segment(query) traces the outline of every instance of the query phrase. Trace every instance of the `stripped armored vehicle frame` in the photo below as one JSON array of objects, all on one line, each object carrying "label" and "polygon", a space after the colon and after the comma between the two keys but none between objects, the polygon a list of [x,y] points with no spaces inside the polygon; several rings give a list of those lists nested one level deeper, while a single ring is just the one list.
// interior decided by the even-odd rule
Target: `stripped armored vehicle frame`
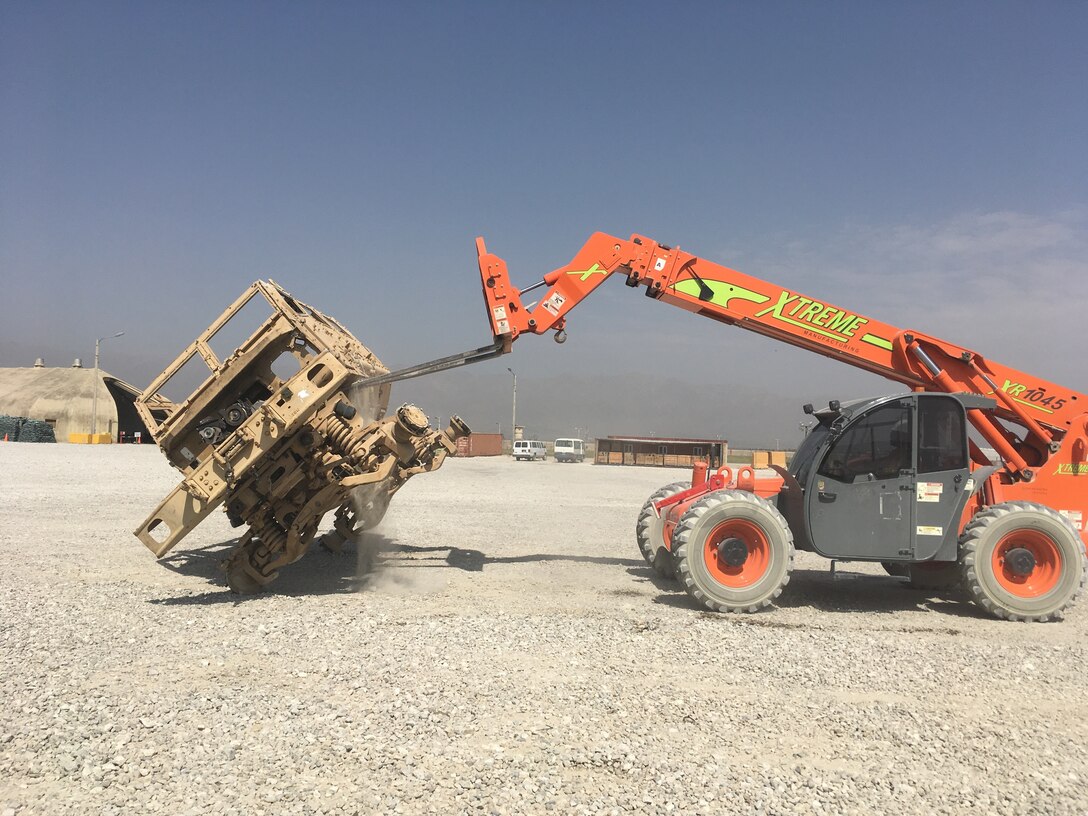
[{"label": "stripped armored vehicle frame", "polygon": [[[445,431],[432,430],[423,411],[407,404],[386,419],[390,384],[365,384],[389,372],[378,359],[334,319],[298,301],[272,281],[256,281],[135,400],[138,412],[169,461],[185,477],[134,533],[157,557],[162,558],[214,509],[222,504],[232,525],[249,527],[224,565],[229,588],[240,593],[255,593],[275,579],[280,569],[304,556],[325,514],[336,509],[333,529],[324,540],[335,550],[353,534],[379,523],[391,497],[413,474],[436,470],[470,429],[455,416]],[[185,399],[175,402],[168,397],[172,383],[186,392],[194,365],[205,378]],[[243,330],[254,323],[254,310],[260,323],[250,335]]]}]

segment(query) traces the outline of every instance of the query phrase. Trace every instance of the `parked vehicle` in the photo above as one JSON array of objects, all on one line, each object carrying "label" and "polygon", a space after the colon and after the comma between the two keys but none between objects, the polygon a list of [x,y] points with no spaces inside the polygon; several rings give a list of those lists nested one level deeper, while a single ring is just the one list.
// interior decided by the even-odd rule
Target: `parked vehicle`
[{"label": "parked vehicle", "polygon": [[513,455],[514,459],[518,461],[525,460],[542,460],[546,459],[546,447],[543,442],[534,440],[518,440],[514,442]]},{"label": "parked vehicle", "polygon": [[554,443],[554,455],[557,462],[583,462],[585,454],[585,445],[583,440],[579,439],[556,439]]}]

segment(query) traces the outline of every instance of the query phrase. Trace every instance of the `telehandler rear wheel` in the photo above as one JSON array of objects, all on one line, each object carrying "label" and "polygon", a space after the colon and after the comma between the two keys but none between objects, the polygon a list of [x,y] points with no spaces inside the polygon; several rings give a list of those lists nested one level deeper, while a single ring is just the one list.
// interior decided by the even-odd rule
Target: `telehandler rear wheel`
[{"label": "telehandler rear wheel", "polygon": [[779,596],[790,578],[794,556],[793,535],[781,513],[770,503],[748,492],[724,490],[711,493],[694,503],[682,516],[673,533],[673,551],[678,577],[691,597],[711,610],[726,612],[754,612],[768,605]]},{"label": "telehandler rear wheel", "polygon": [[665,546],[663,538],[664,522],[663,518],[658,518],[653,509],[653,504],[690,487],[690,482],[681,481],[669,484],[660,488],[650,495],[642,507],[638,516],[636,524],[636,538],[641,554],[648,564],[652,564],[658,549]]},{"label": "telehandler rear wheel", "polygon": [[667,578],[674,578],[673,557],[667,548],[664,539],[664,531],[665,523],[663,518],[658,518],[653,509],[653,504],[691,487],[691,482],[677,482],[662,487],[651,495],[643,506],[639,514],[636,526],[636,539],[641,553],[646,561],[658,575]]},{"label": "telehandler rear wheel", "polygon": [[963,581],[976,603],[997,617],[1012,620],[1035,621],[1058,620],[1080,592],[1086,579],[1085,550],[1079,535],[1068,520],[1052,509],[1036,503],[1015,501],[992,506],[978,513],[967,525],[960,540]]}]

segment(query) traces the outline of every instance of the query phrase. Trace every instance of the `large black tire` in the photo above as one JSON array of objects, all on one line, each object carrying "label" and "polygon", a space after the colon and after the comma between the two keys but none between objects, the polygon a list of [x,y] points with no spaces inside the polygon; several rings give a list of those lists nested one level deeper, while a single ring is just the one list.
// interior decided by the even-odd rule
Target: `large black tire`
[{"label": "large black tire", "polygon": [[[1068,520],[1049,507],[1029,502],[1015,501],[992,506],[978,513],[965,528],[960,540],[963,582],[977,604],[998,618],[1023,621],[1060,620],[1065,610],[1077,597],[1084,585],[1086,574],[1084,546],[1079,535]],[[1021,564],[1018,572],[1013,566],[1017,556],[1028,561],[1029,571]],[[1030,559],[1024,559],[1023,550],[1030,554]]]},{"label": "large black tire", "polygon": [[[790,578],[794,557],[793,535],[781,513],[769,502],[745,491],[725,490],[711,493],[694,503],[682,516],[673,533],[672,547],[678,578],[690,596],[708,609],[724,612],[754,612],[768,605],[779,596]],[[739,556],[744,560],[740,565],[730,565],[725,559]]]},{"label": "large black tire", "polygon": [[636,526],[636,540],[642,556],[658,575],[667,578],[675,577],[672,555],[666,547],[663,539],[664,519],[657,517],[653,508],[653,504],[691,487],[690,481],[681,481],[664,486],[653,493],[644,504],[639,514]]}]

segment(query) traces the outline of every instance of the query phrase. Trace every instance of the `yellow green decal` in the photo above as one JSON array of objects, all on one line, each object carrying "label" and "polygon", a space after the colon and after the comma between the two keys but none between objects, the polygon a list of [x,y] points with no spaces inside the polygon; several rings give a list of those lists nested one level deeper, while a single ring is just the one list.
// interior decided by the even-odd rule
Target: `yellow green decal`
[{"label": "yellow green decal", "polygon": [[568,270],[566,274],[571,275],[580,275],[581,282],[587,281],[592,275],[596,274],[607,275],[607,270],[601,267],[599,263],[595,263],[592,267],[587,270]]},{"label": "yellow green decal", "polygon": [[1035,409],[1047,414],[1052,414],[1063,407],[1066,401],[1064,398],[1048,395],[1045,388],[1039,387],[1030,388],[1026,385],[1018,383],[1005,379],[1001,391],[1007,395],[1015,402]]},{"label": "yellow green decal", "polygon": [[893,350],[893,344],[889,341],[881,337],[867,333],[862,336],[862,341],[889,351]]},{"label": "yellow green decal", "polygon": [[1088,476],[1088,463],[1063,463],[1058,465],[1055,475],[1084,475]]},{"label": "yellow green decal", "polygon": [[[768,315],[780,321],[821,335],[839,342],[844,343],[853,338],[857,330],[869,322],[868,319],[859,316],[790,292],[784,289],[775,304],[756,313],[756,317]],[[882,339],[869,335],[877,340]]]},{"label": "yellow green decal", "polygon": [[[710,279],[702,279],[703,283],[712,292],[709,302],[710,302],[728,309],[730,300],[737,299],[759,304],[763,303],[771,299],[767,296],[734,284]],[[676,291],[694,297],[699,297],[702,291],[698,281],[692,278],[688,278],[678,282],[671,287]]]}]

